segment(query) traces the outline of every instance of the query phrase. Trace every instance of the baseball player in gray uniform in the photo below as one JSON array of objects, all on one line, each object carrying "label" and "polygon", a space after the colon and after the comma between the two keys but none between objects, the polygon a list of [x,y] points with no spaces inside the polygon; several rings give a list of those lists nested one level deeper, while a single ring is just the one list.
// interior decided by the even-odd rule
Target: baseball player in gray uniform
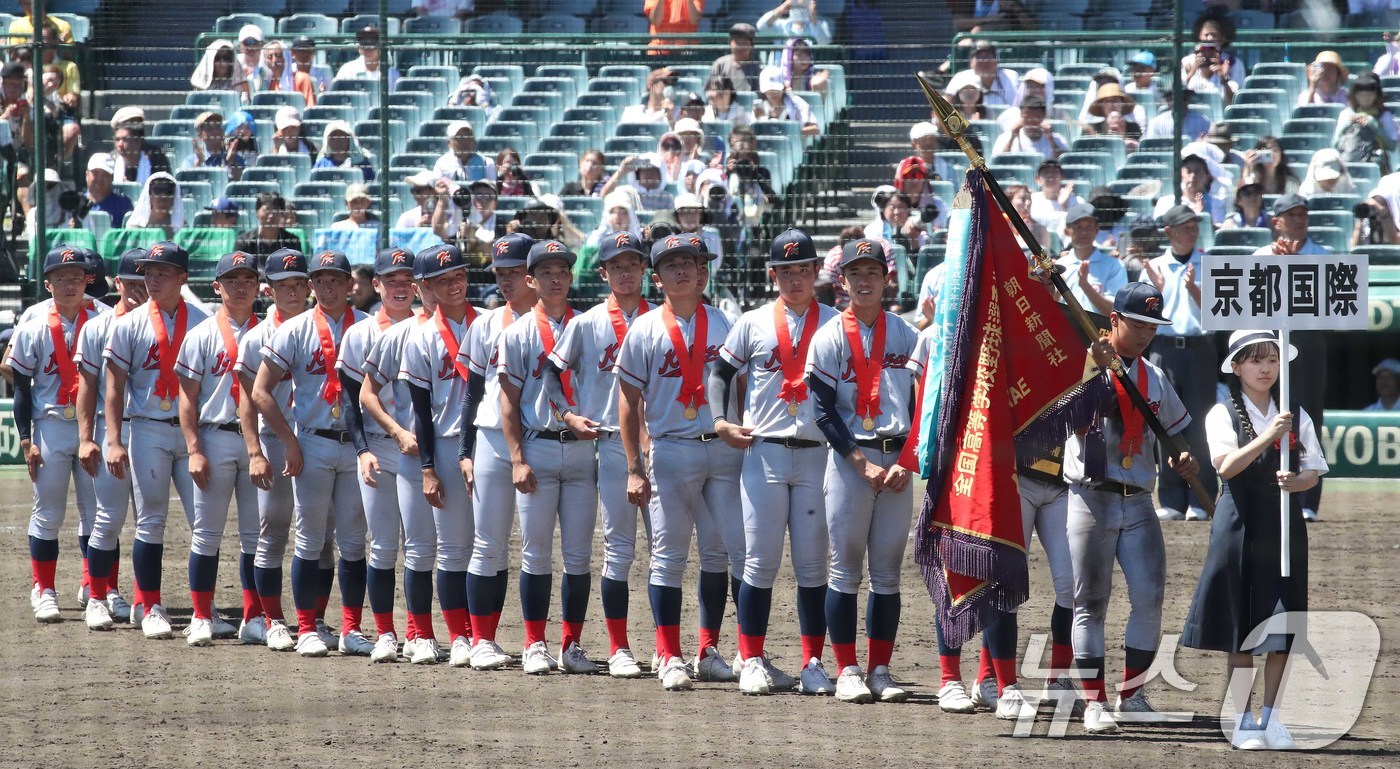
[{"label": "baseball player in gray uniform", "polygon": [[[85,269],[86,279],[85,293],[83,307],[87,310],[96,314],[104,314],[112,310],[110,306],[96,300],[104,298],[107,294],[105,261],[99,253],[91,249],[60,244],[58,248],[69,248],[78,253]],[[14,324],[15,328],[37,318],[46,318],[55,300],[51,296],[32,304],[24,310]]]},{"label": "baseball player in gray uniform", "polygon": [[[285,454],[281,440],[260,417],[251,397],[240,398],[237,409],[246,449],[249,455],[249,475],[257,490],[259,523],[258,540],[254,560],[254,582],[266,624],[266,646],[275,651],[290,651],[296,644],[285,621],[282,603],[282,564],[291,525],[294,504],[291,478],[283,473]],[[274,302],[263,321],[248,331],[241,339],[235,368],[242,393],[251,393],[263,359],[262,349],[267,339],[283,322],[304,312],[310,291],[304,254],[290,249],[281,249],[266,257],[263,267],[264,289]],[[290,409],[291,395],[291,376],[285,373],[273,390],[276,402]],[[256,637],[239,634],[243,643],[258,643]]]},{"label": "baseball player in gray uniform", "polygon": [[343,337],[337,362],[345,394],[347,424],[358,456],[360,493],[366,516],[368,547],[367,589],[375,626],[375,646],[370,656],[372,662],[395,662],[398,658],[397,634],[394,623],[395,568],[402,531],[396,480],[399,452],[398,444],[375,422],[365,420],[361,408],[361,388],[366,376],[366,363],[370,350],[390,327],[413,316],[414,285],[413,280],[413,253],[398,247],[380,250],[376,258],[373,285],[380,299],[380,306],[373,316],[352,326]]},{"label": "baseball player in gray uniform", "polygon": [[[131,606],[118,591],[119,549],[117,534],[131,504],[131,483],[129,478],[117,478],[107,468],[100,448],[105,442],[105,366],[102,357],[114,321],[147,302],[144,276],[139,273],[136,261],[146,255],[145,249],[133,248],[120,255],[115,282],[119,299],[111,313],[100,313],[86,324],[78,336],[75,359],[80,375],[77,403],[77,417],[80,440],[79,461],[93,480],[96,500],[94,533],[88,544],[88,569],[90,577],[90,598],[86,605],[85,620],[91,630],[110,629],[112,621],[127,622],[132,618]],[[98,520],[119,522],[115,528],[109,524],[99,527]],[[127,441],[129,436],[124,425],[122,441]],[[101,527],[106,537],[97,536]]]},{"label": "baseball player in gray uniform", "polygon": [[[539,300],[528,315],[502,332],[498,346],[503,431],[510,454],[521,532],[522,561],[519,588],[526,639],[521,665],[527,674],[546,674],[556,666],[569,673],[594,673],[597,669],[579,644],[591,587],[591,548],[597,513],[596,469],[592,444],[564,426],[561,411],[576,404],[571,378],[565,375],[560,382],[561,397],[553,397],[543,375],[557,339],[576,314],[567,301],[576,256],[558,240],[540,240],[533,245],[527,257],[527,284],[534,288]],[[563,557],[561,658],[552,666],[545,636],[552,586],[552,556],[556,523]]]},{"label": "baseball player in gray uniform", "polygon": [[[164,535],[173,480],[188,520],[192,522],[194,485],[188,470],[188,455],[176,408],[180,389],[175,363],[187,332],[208,317],[204,311],[183,299],[180,292],[187,278],[188,255],[181,246],[164,240],[151,246],[146,257],[136,262],[145,276],[149,299],[145,306],[115,321],[103,355],[106,367],[105,431],[107,469],[120,479],[131,473],[136,510],[136,530],[132,556],[136,585],[134,612],[143,609],[142,630],[147,638],[161,639],[173,637],[169,616],[161,601],[161,569]],[[104,543],[115,542],[122,520],[117,518],[98,522],[95,533]],[[122,445],[122,422],[130,418],[129,445]]]},{"label": "baseball player in gray uniform", "polygon": [[[291,578],[298,623],[297,653],[305,657],[325,657],[329,647],[316,631],[316,610],[319,561],[329,527],[334,525],[342,605],[340,653],[369,656],[374,646],[359,630],[365,594],[365,521],[358,486],[358,464],[344,414],[344,395],[336,367],[340,340],[349,328],[366,317],[347,303],[352,273],[347,257],[340,251],[324,251],[315,255],[309,270],[311,287],[318,303],[314,309],[283,323],[264,344],[262,362],[252,392],[255,405],[285,446],[285,473],[293,478],[295,501],[295,536]],[[286,372],[292,375],[294,431],[273,391]]]},{"label": "baseball player in gray uniform", "polygon": [[[240,338],[259,322],[252,312],[258,289],[257,256],[236,250],[222,257],[216,267],[213,286],[223,303],[215,315],[192,329],[187,335],[175,364],[181,387],[179,415],[188,455],[189,473],[195,485],[189,571],[193,615],[186,638],[189,646],[209,646],[214,636],[212,611],[220,548],[231,501],[236,497],[240,560],[240,579],[243,589],[243,618],[238,634],[265,638],[265,624],[254,584],[253,565],[259,529],[256,491],[248,472],[248,458],[236,409],[243,396],[235,372]],[[253,622],[264,627],[248,627]]]},{"label": "baseball player in gray uniform", "polygon": [[[636,319],[624,340],[617,364],[621,393],[619,419],[629,474],[628,497],[635,504],[649,504],[653,533],[649,591],[656,629],[658,676],[666,690],[692,689],[692,680],[681,658],[680,629],[682,582],[694,531],[700,555],[700,629],[695,671],[700,680],[735,681],[730,664],[718,653],[717,647],[729,585],[725,568],[736,548],[742,553],[742,543],[726,543],[724,527],[743,528],[721,518],[742,519],[735,505],[743,454],[718,439],[706,390],[707,378],[732,325],[725,314],[700,303],[700,291],[708,279],[709,256],[697,236],[673,234],[654,243],[651,250],[652,278],[666,296],[665,305]],[[651,443],[650,464],[644,462],[641,442],[643,411]]]},{"label": "baseball player in gray uniform", "polygon": [[[561,404],[564,424],[579,438],[596,440],[598,490],[603,524],[603,569],[600,578],[600,595],[611,648],[607,666],[611,677],[634,678],[642,674],[629,643],[627,629],[629,596],[628,579],[635,556],[639,507],[627,499],[627,467],[618,429],[618,380],[615,361],[632,321],[652,308],[641,296],[647,258],[637,236],[625,230],[605,236],[598,251],[599,273],[610,289],[608,299],[570,321],[558,336],[545,375],[552,401]],[[567,405],[562,392],[562,373],[570,373],[577,404]],[[650,517],[642,516],[647,535],[650,540]]]},{"label": "baseball player in gray uniform", "polygon": [[534,288],[525,281],[527,256],[535,240],[518,232],[498,238],[492,245],[492,271],[506,304],[480,316],[471,326],[467,345],[459,350],[459,361],[468,368],[469,377],[462,404],[462,439],[458,453],[460,470],[471,492],[475,527],[473,548],[467,576],[468,610],[476,641],[469,662],[475,670],[498,669],[510,660],[494,639],[508,587],[508,542],[515,515],[515,493],[509,454],[501,422],[498,341],[503,330],[520,318],[529,314],[537,299]]},{"label": "baseball player in gray uniform", "polygon": [[[419,273],[438,301],[432,320],[414,328],[406,342],[398,377],[407,384],[413,410],[424,497],[433,510],[436,539],[437,593],[450,638],[449,664],[456,668],[468,665],[473,650],[471,642],[473,627],[468,616],[467,575],[474,539],[473,504],[464,475],[451,462],[461,445],[462,412],[448,404],[459,404],[465,397],[467,384],[466,365],[460,361],[460,349],[480,315],[467,302],[467,260],[455,246],[435,246],[420,253]],[[419,642],[436,649],[436,642],[429,639]]]},{"label": "baseball player in gray uniform", "polygon": [[[1142,692],[1142,680],[1155,658],[1159,642],[1166,567],[1165,545],[1151,497],[1157,474],[1154,456],[1156,438],[1129,400],[1124,384],[1106,372],[1083,397],[1098,398],[1097,415],[1066,443],[1064,476],[1069,485],[1067,533],[1073,570],[1074,611],[1073,652],[1087,701],[1083,722],[1086,733],[1116,733],[1118,722],[1106,709],[1104,623],[1110,597],[1115,559],[1123,570],[1131,604],[1125,632],[1125,669],[1115,714],[1121,719],[1140,722],[1155,720],[1158,716]],[[1183,431],[1192,419],[1160,369],[1143,355],[1159,327],[1171,323],[1163,317],[1163,295],[1148,283],[1131,283],[1115,295],[1109,335],[1092,346],[1095,361],[1104,368],[1115,354],[1121,356],[1131,379],[1171,436]],[[1188,452],[1168,459],[1177,474],[1188,480],[1196,474],[1196,462]]]},{"label": "baseball player in gray uniform", "polygon": [[[743,659],[738,688],[747,695],[792,689],[798,682],[770,662],[764,647],[772,600],[772,589],[783,554],[785,534],[790,535],[802,653],[801,691],[813,694],[831,694],[835,689],[821,662],[826,633],[825,608],[829,543],[823,486],[827,451],[804,376],[809,350],[819,327],[836,317],[837,311],[813,300],[819,255],[809,236],[800,229],[789,229],[771,242],[768,272],[779,293],[775,301],[743,314],[730,333],[708,380],[718,434],[731,446],[745,450],[740,486],[746,549],[744,581],[739,594],[739,657]],[[746,373],[748,384],[744,407],[731,410],[729,392],[735,376]]]},{"label": "baseball player in gray uniform", "polygon": [[[912,520],[912,493],[908,472],[896,462],[909,433],[914,384],[922,369],[918,362],[910,363],[917,337],[913,327],[881,308],[880,298],[888,278],[884,250],[879,241],[860,239],[844,245],[840,278],[852,300],[849,308],[817,331],[807,363],[808,385],[816,402],[817,422],[832,449],[827,462],[825,482],[831,558],[826,617],[839,673],[835,698],[850,702],[898,702],[907,699],[907,692],[895,685],[888,668],[900,618],[900,572]],[[857,594],[868,559],[870,584],[866,615],[868,675],[863,676],[855,658]]]},{"label": "baseball player in gray uniform", "polygon": [[14,418],[21,442],[20,446],[35,493],[28,531],[32,580],[39,593],[33,607],[35,619],[42,623],[61,622],[55,583],[59,548],[58,536],[65,517],[70,480],[74,484],[80,515],[89,519],[81,529],[90,527],[95,504],[92,478],[81,470],[78,460],[77,395],[79,376],[73,353],[80,330],[97,311],[87,309],[85,290],[88,278],[82,254],[75,248],[60,245],[46,255],[43,272],[45,288],[54,298],[47,313],[17,327],[8,349],[8,364],[14,374]]}]

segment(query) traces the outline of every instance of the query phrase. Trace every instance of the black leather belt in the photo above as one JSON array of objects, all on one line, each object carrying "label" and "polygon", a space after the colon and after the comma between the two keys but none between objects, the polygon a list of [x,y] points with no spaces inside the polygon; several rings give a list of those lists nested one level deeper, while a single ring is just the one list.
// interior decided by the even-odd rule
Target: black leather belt
[{"label": "black leather belt", "polygon": [[761,437],[758,441],[765,443],[781,445],[787,448],[792,449],[818,448],[824,445],[821,441],[801,439],[789,437]]},{"label": "black leather belt", "polygon": [[214,425],[213,425],[213,428],[217,430],[235,433],[239,435],[243,434],[241,423],[237,421]]},{"label": "black leather belt", "polygon": [[352,443],[352,439],[348,431],[342,431],[323,429],[318,429],[314,430],[303,430],[306,432],[318,437],[344,444]]},{"label": "black leather belt", "polygon": [[876,449],[885,454],[899,453],[903,448],[908,436],[896,436],[894,437],[855,440],[856,445],[860,447]]},{"label": "black leather belt", "polygon": [[705,433],[697,436],[687,437],[678,437],[678,439],[687,440],[697,440],[703,442],[710,442],[719,438],[718,433]]},{"label": "black leather belt", "polygon": [[1120,483],[1120,482],[1108,480],[1089,486],[1090,490],[1118,494],[1124,497],[1129,497],[1146,492],[1146,489]]},{"label": "black leather belt", "polygon": [[[163,424],[173,426],[178,426],[179,422],[178,418],[163,418],[132,417],[138,420]],[[122,420],[126,422],[131,420]]]},{"label": "black leather belt", "polygon": [[533,433],[532,438],[547,441],[563,443],[578,442],[580,439],[574,432],[567,430],[561,431],[541,431]]}]

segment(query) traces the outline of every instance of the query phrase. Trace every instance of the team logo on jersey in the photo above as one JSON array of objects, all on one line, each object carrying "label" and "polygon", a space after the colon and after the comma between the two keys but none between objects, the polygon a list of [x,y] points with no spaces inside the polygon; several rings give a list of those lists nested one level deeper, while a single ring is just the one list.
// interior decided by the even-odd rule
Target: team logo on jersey
[{"label": "team logo on jersey", "polygon": [[159,345],[153,342],[149,347],[144,359],[140,365],[141,370],[157,370],[160,366],[160,360]]},{"label": "team logo on jersey", "polygon": [[56,375],[59,373],[58,358],[58,354],[57,350],[52,351],[46,364],[42,371],[46,375]]},{"label": "team logo on jersey", "polygon": [[761,362],[754,361],[751,364],[754,369],[759,371],[770,372],[780,371],[782,367],[779,352],[774,349],[767,358]]},{"label": "team logo on jersey", "polygon": [[[677,356],[673,349],[667,349],[658,371],[658,376],[666,378],[680,378],[681,374]],[[719,358],[720,345],[711,345],[706,348],[705,365],[711,364]]]},{"label": "team logo on jersey", "polygon": [[232,372],[237,362],[237,355],[231,356],[225,350],[221,350],[217,354],[210,371],[211,376],[219,377]]},{"label": "team logo on jersey", "polygon": [[437,375],[438,381],[446,381],[457,375],[453,360],[445,352],[442,356]]},{"label": "team logo on jersey", "polygon": [[391,255],[391,263],[395,265],[400,265],[407,264],[407,253],[401,249],[399,250],[395,250]]},{"label": "team logo on jersey", "polygon": [[611,371],[616,367],[617,359],[621,346],[620,342],[615,342],[606,346],[602,352],[601,358],[598,364],[598,371]]},{"label": "team logo on jersey", "polygon": [[546,353],[542,351],[538,354],[536,365],[530,375],[532,378],[537,379],[541,378],[546,366],[548,365],[548,357]]},{"label": "team logo on jersey", "polygon": [[313,351],[311,359],[308,363],[305,368],[306,373],[310,375],[325,375],[327,371],[324,355],[319,347]]},{"label": "team logo on jersey", "polygon": [[621,248],[633,245],[631,241],[630,233],[623,231],[615,234],[615,247]]},{"label": "team logo on jersey", "polygon": [[[883,359],[881,366],[882,370],[894,370],[896,371],[905,369],[911,356],[905,354],[886,353]],[[841,377],[841,381],[846,382],[855,382],[855,376],[852,361],[848,358],[843,368]]]}]

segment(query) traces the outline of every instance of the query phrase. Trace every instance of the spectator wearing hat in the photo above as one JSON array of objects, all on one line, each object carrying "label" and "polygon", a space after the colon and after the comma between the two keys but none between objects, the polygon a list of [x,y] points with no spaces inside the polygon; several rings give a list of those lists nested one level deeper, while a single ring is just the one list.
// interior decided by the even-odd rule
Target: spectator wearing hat
[{"label": "spectator wearing hat", "polygon": [[728,121],[732,127],[748,126],[752,121],[752,114],[736,102],[732,83],[725,77],[711,77],[705,85],[706,106],[702,117],[702,121]]},{"label": "spectator wearing hat", "polygon": [[734,91],[757,91],[761,64],[754,58],[754,44],[757,31],[752,24],[741,22],[732,25],[728,31],[728,39],[729,53],[714,60],[708,78],[722,78],[730,82]]},{"label": "spectator wearing hat", "polygon": [[238,55],[238,64],[241,68],[245,79],[251,89],[259,89],[264,78],[263,51],[265,40],[262,28],[255,24],[245,24],[240,28],[237,41]]},{"label": "spectator wearing hat", "polygon": [[250,102],[250,90],[247,77],[242,66],[236,60],[236,52],[233,44],[226,40],[215,40],[209,44],[190,78],[191,84],[196,91],[217,90],[238,92],[241,102],[246,103]]},{"label": "spectator wearing hat", "polygon": [[673,130],[681,143],[681,158],[683,162],[697,160],[708,163],[713,155],[705,146],[706,135],[699,121],[689,117],[683,117],[677,121]]},{"label": "spectator wearing hat", "polygon": [[631,174],[630,184],[638,193],[639,211],[662,211],[671,210],[674,205],[674,195],[665,187],[664,169],[656,163],[656,159],[649,154],[633,158],[625,158],[623,164],[628,166]]},{"label": "spectator wearing hat", "polygon": [[779,65],[783,81],[790,90],[801,91],[812,91],[826,95],[831,71],[825,68],[814,67],[810,41],[801,37],[792,37],[787,40],[781,55]]},{"label": "spectator wearing hat", "polygon": [[668,41],[655,36],[664,35],[692,34],[698,32],[699,22],[705,10],[705,0],[644,0],[643,11],[649,22],[649,33],[654,36],[650,42],[651,48],[658,48],[677,43],[685,44],[685,41]]},{"label": "spectator wearing hat", "polygon": [[785,0],[776,7],[760,16],[755,23],[756,31],[786,37],[800,37],[808,39],[817,45],[829,45],[832,41],[830,27],[827,21],[819,17],[816,0]]},{"label": "spectator wearing hat", "polygon": [[416,16],[449,17],[464,19],[468,18],[475,9],[475,0],[413,0],[410,9],[411,14]]},{"label": "spectator wearing hat", "polygon": [[1357,76],[1348,93],[1348,106],[1340,112],[1331,143],[1341,154],[1342,161],[1351,162],[1375,162],[1380,166],[1382,175],[1390,171],[1389,153],[1396,147],[1400,134],[1394,115],[1385,103],[1385,96],[1380,79],[1374,73],[1364,72]]},{"label": "spectator wearing hat", "polygon": [[286,200],[278,193],[262,193],[257,196],[255,204],[256,228],[239,234],[235,242],[235,249],[263,257],[284,248],[301,251],[305,248],[298,237],[285,228]]},{"label": "spectator wearing hat", "polygon": [[1348,98],[1346,87],[1349,71],[1338,53],[1330,50],[1325,50],[1318,53],[1306,72],[1307,82],[1297,101],[1298,106],[1313,104],[1347,104]]},{"label": "spectator wearing hat", "polygon": [[1244,184],[1236,190],[1234,200],[1234,211],[1229,214],[1221,224],[1221,229],[1248,227],[1261,228],[1271,228],[1272,224],[1268,211],[1264,207],[1262,188],[1257,184]]},{"label": "spectator wearing hat", "polygon": [[1006,152],[1031,153],[1037,154],[1046,159],[1057,159],[1068,147],[1064,137],[1054,132],[1046,117],[1046,105],[1043,99],[1028,96],[1019,107],[1019,118],[1008,127],[998,138],[992,149],[992,157]]},{"label": "spectator wearing hat", "polygon": [[[1382,242],[1392,244],[1400,243],[1400,189],[1400,172],[1396,172],[1381,177],[1375,187],[1368,193],[1366,203],[1369,215],[1363,219],[1381,223],[1386,232],[1385,238]],[[1357,225],[1361,227],[1363,217],[1358,217]],[[1355,213],[1360,213],[1359,205]]]},{"label": "spectator wearing hat", "polygon": [[493,94],[492,88],[488,80],[480,75],[470,74],[461,79],[448,98],[447,106],[474,106],[483,108],[486,112],[487,120],[494,119],[497,106]]},{"label": "spectator wearing hat", "polygon": [[[44,170],[45,200],[44,220],[47,228],[56,228],[64,225],[67,217],[59,202],[59,196],[63,186],[57,169],[49,167]],[[25,196],[21,197],[25,218],[26,231],[32,237],[37,216],[32,206],[37,194],[32,185]]]},{"label": "spectator wearing hat", "polygon": [[1229,47],[1233,41],[1236,32],[1234,23],[1222,13],[1211,10],[1197,18],[1193,25],[1193,36],[1196,41],[1195,48],[1183,58],[1181,65],[1182,80],[1187,90],[1199,93],[1220,93],[1224,104],[1229,105],[1245,78],[1244,65]]},{"label": "spectator wearing hat", "polygon": [[240,210],[239,205],[228,197],[219,197],[206,206],[205,210],[210,212],[210,226],[216,228],[234,229],[238,225]]},{"label": "spectator wearing hat", "polygon": [[[944,95],[963,118],[968,121],[989,119],[990,115],[985,102],[981,79],[975,71],[969,69],[959,72],[950,79],[944,89]],[[931,118],[936,119],[936,114],[931,114]],[[971,140],[977,140],[974,134]]]},{"label": "spectator wearing hat", "polygon": [[1099,231],[1094,239],[1097,247],[1115,257],[1120,257],[1119,244],[1126,234],[1128,226],[1127,216],[1129,205],[1124,198],[1105,186],[1092,188],[1088,201],[1095,211],[1095,217],[1099,227]]},{"label": "spectator wearing hat", "polygon": [[371,212],[373,200],[366,185],[361,183],[348,185],[344,197],[347,208],[348,215],[332,224],[330,228],[339,230],[376,227],[380,221]]},{"label": "spectator wearing hat", "polygon": [[[988,106],[1013,106],[1018,88],[1019,78],[1014,71],[999,67],[998,50],[989,40],[979,40],[974,44],[971,59],[970,71],[982,93],[982,103]],[[968,84],[974,82],[965,77],[961,83]],[[960,80],[955,75],[949,87]],[[960,85],[958,91],[965,86]]]},{"label": "spectator wearing hat", "polygon": [[996,117],[1003,131],[1009,129],[1019,117],[1019,107],[1028,97],[1040,98],[1047,106],[1047,116],[1056,119],[1064,119],[1068,117],[1062,110],[1054,106],[1054,77],[1048,70],[1042,67],[1035,67],[1020,77],[1013,105]]},{"label": "spectator wearing hat", "polygon": [[1122,86],[1125,92],[1131,95],[1144,111],[1139,120],[1139,125],[1145,127],[1147,123],[1159,110],[1162,97],[1156,83],[1157,59],[1152,52],[1144,50],[1133,55],[1128,61],[1128,79]]},{"label": "spectator wearing hat", "polygon": [[326,124],[323,135],[320,154],[312,168],[358,168],[367,182],[373,180],[375,171],[367,153],[360,146],[349,124],[342,120],[333,120]]},{"label": "spectator wearing hat", "polygon": [[674,185],[679,186],[683,176],[683,167],[687,159],[683,154],[683,143],[679,135],[672,131],[668,131],[658,139],[656,151],[649,156],[653,163],[662,169],[662,184],[667,185]]},{"label": "spectator wearing hat", "polygon": [[619,122],[626,123],[664,123],[669,126],[673,118],[674,102],[673,97],[675,85],[679,77],[667,67],[653,70],[648,76],[646,97],[644,103],[629,105],[624,109]]},{"label": "spectator wearing hat", "polygon": [[909,196],[914,205],[911,217],[930,232],[947,228],[947,205],[934,194],[932,184],[932,175],[928,166],[919,156],[910,156],[901,161],[896,170],[894,181],[894,185],[901,192]]},{"label": "spectator wearing hat", "polygon": [[1221,121],[1212,125],[1206,134],[1203,140],[1221,150],[1224,156],[1224,163],[1235,168],[1229,169],[1234,171],[1236,176],[1242,176],[1242,170],[1248,166],[1248,160],[1245,155],[1234,149],[1234,142],[1233,131],[1228,123]]},{"label": "spectator wearing hat", "polygon": [[1289,166],[1289,159],[1280,141],[1271,134],[1258,139],[1253,149],[1244,153],[1244,170],[1240,177],[1242,183],[1255,183],[1260,185],[1264,194],[1269,195],[1285,194],[1296,191],[1300,182]]},{"label": "spectator wearing hat", "polygon": [[937,153],[941,148],[941,134],[937,126],[929,121],[921,121],[912,126],[909,133],[910,145],[914,155],[921,159],[930,170],[940,179],[949,179],[952,173],[946,160],[938,157]]},{"label": "spectator wearing hat", "polygon": [[113,190],[114,166],[112,156],[106,153],[94,153],[89,157],[86,170],[86,194],[90,210],[102,211],[108,214],[112,228],[122,228],[127,215],[133,210],[133,202],[126,196]]},{"label": "spectator wearing hat", "polygon": [[125,226],[129,228],[159,228],[164,230],[166,239],[172,238],[176,232],[187,225],[183,202],[178,183],[172,175],[167,172],[155,172],[147,178],[140,196],[136,202],[132,212],[127,218]]},{"label": "spectator wearing hat", "polygon": [[1375,388],[1378,400],[1362,409],[1368,411],[1388,411],[1393,412],[1400,411],[1400,358],[1385,358],[1373,368],[1372,373],[1375,378]]},{"label": "spectator wearing hat", "polygon": [[1078,117],[1081,122],[1088,124],[1101,122],[1102,118],[1092,114],[1090,109],[1099,96],[1099,89],[1107,85],[1117,85],[1121,89],[1123,78],[1122,72],[1113,66],[1106,66],[1099,69],[1092,77],[1091,81],[1085,90]]},{"label": "spectator wearing hat", "polygon": [[[1223,155],[1217,147],[1203,142],[1194,142],[1182,148],[1181,176],[1180,180],[1181,202],[1199,214],[1208,214],[1213,228],[1221,225],[1233,206],[1233,179],[1221,164]],[[1153,214],[1159,218],[1175,203],[1172,194],[1164,194],[1158,199]]]},{"label": "spectator wearing hat", "polygon": [[1046,159],[1041,162],[1036,172],[1035,181],[1039,189],[1031,198],[1031,218],[1051,233],[1058,233],[1064,228],[1064,214],[1071,208],[1085,203],[1085,199],[1075,193],[1075,182],[1064,182],[1062,169],[1058,160]]},{"label": "spectator wearing hat", "polygon": [[446,129],[450,149],[436,161],[432,170],[439,175],[458,182],[472,182],[480,180],[495,181],[498,176],[495,161],[476,152],[476,142],[472,125],[464,119],[450,122]]},{"label": "spectator wearing hat", "polygon": [[1344,195],[1355,195],[1360,193],[1338,150],[1329,147],[1316,151],[1311,158],[1307,172],[1296,192],[1306,198],[1319,194]]},{"label": "spectator wearing hat", "polygon": [[763,69],[759,79],[760,98],[754,103],[754,118],[761,119],[790,120],[799,123],[803,136],[814,136],[820,134],[820,128],[813,117],[808,103],[800,97],[788,91],[782,81],[780,69],[771,66]]},{"label": "spectator wearing hat", "polygon": [[336,79],[365,79],[378,80],[386,69],[389,82],[389,90],[393,91],[400,76],[397,68],[380,61],[380,33],[377,26],[367,25],[356,32],[355,38],[359,56],[343,64],[335,75]]},{"label": "spectator wearing hat", "polygon": [[263,47],[263,63],[258,72],[258,78],[255,82],[256,91],[267,91],[294,92],[302,94],[307,108],[315,105],[318,93],[315,81],[311,74],[297,69],[293,61],[292,55],[281,41],[274,40],[266,43]]},{"label": "spectator wearing hat", "polygon": [[708,211],[704,203],[696,194],[684,192],[676,196],[672,213],[674,214],[678,233],[688,233],[700,236],[704,242],[707,250],[712,256],[711,272],[718,275],[724,256],[724,250],[719,232],[716,228],[706,226],[706,218]]},{"label": "spectator wearing hat", "polygon": [[332,80],[332,72],[328,66],[315,63],[317,50],[313,39],[306,35],[300,35],[293,40],[291,46],[291,56],[294,70],[309,75],[313,82],[316,93],[323,93],[328,89]]},{"label": "spectator wearing hat", "polygon": [[319,153],[317,147],[302,134],[302,114],[295,107],[288,105],[278,109],[274,116],[274,132],[272,136],[272,154],[302,154],[314,157]]},{"label": "spectator wearing hat", "polygon": [[1295,254],[1331,254],[1332,250],[1313,241],[1309,235],[1309,213],[1307,200],[1295,193],[1290,193],[1277,198],[1272,208],[1272,226],[1277,237],[1273,243],[1262,247],[1255,252],[1259,255],[1268,254],[1282,255]]},{"label": "spectator wearing hat", "polygon": [[1116,136],[1122,139],[1127,152],[1131,153],[1137,150],[1141,134],[1141,128],[1135,117],[1139,109],[1133,98],[1125,93],[1117,83],[1110,83],[1099,87],[1095,101],[1089,106],[1089,114],[1095,120],[1086,124],[1085,130],[1089,135],[1104,136]]},{"label": "spectator wearing hat", "polygon": [[1081,204],[1072,207],[1066,214],[1064,226],[1070,245],[1056,261],[1064,270],[1071,292],[1084,308],[1106,315],[1113,311],[1114,295],[1128,282],[1125,269],[1119,261],[1096,246],[1095,240],[1100,230],[1093,206]]},{"label": "spectator wearing hat", "polygon": [[133,182],[143,185],[152,173],[169,172],[171,168],[169,161],[161,148],[144,141],[144,111],[138,107],[124,107],[117,110],[110,123],[114,133],[114,150],[112,154],[114,181]]},{"label": "spectator wearing hat", "polygon": [[[394,225],[395,228],[432,228],[437,235],[445,240],[458,231],[461,221],[461,211],[452,201],[449,186],[447,194],[439,195],[437,188],[437,183],[441,176],[429,170],[422,170],[406,178],[404,182],[408,184],[416,205],[402,213]],[[438,208],[445,208],[440,227],[434,225]]]},{"label": "spectator wearing hat", "polygon": [[[18,4],[21,10],[21,14],[12,19],[7,31],[11,44],[31,41],[34,33],[34,12],[32,0],[18,0]],[[74,43],[71,26],[67,21],[59,17],[45,14],[44,24],[52,24],[59,34],[59,41],[65,43]]]},{"label": "spectator wearing hat", "polygon": [[228,181],[239,181],[245,167],[243,159],[236,146],[226,140],[224,119],[217,112],[205,111],[195,119],[195,135],[191,154],[187,156],[181,164],[181,169],[204,168],[225,168],[228,174]]}]

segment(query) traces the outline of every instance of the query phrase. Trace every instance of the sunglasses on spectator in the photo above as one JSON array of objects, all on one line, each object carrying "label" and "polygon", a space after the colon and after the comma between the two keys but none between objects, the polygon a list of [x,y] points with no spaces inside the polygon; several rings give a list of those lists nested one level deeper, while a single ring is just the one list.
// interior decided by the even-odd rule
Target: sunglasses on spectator
[{"label": "sunglasses on spectator", "polygon": [[667,141],[669,142],[664,142],[661,146],[663,150],[674,151],[679,151],[681,148],[681,144],[678,142],[671,142]]}]

